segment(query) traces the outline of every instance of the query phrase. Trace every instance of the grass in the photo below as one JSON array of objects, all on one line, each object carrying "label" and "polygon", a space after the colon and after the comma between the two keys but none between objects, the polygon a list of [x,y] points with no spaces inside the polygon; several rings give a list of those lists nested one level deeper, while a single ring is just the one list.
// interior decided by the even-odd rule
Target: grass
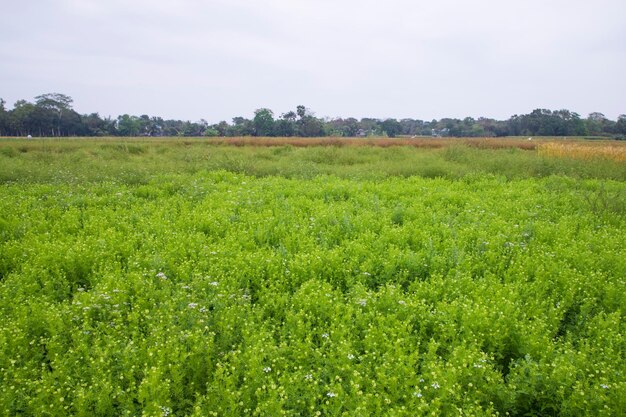
[{"label": "grass", "polygon": [[573,142],[575,143],[550,142],[539,145],[539,154],[549,156],[555,156],[563,158],[572,158],[588,160],[601,159],[616,161],[622,163],[626,162],[626,146],[621,142],[615,142],[604,141],[600,142]]},{"label": "grass", "polygon": [[[277,175],[293,178],[312,178],[318,175],[333,175],[343,178],[368,179],[398,176],[408,177],[412,176],[458,178],[470,175],[491,174],[509,179],[563,175],[579,178],[603,178],[621,180],[626,179],[626,166],[620,159],[594,158],[563,158],[549,150],[556,147],[555,142],[540,142],[539,149],[525,149],[529,141],[480,139],[474,140],[417,139],[418,146],[400,145],[412,139],[351,140],[317,139],[234,138],[221,140],[194,139],[176,140],[151,139],[117,140],[110,139],[38,140],[0,140],[0,182],[95,181],[113,180],[131,183],[144,183],[157,173],[191,173],[221,169],[259,177]],[[620,144],[609,147],[616,156],[626,148]],[[596,155],[606,154],[603,147],[595,145]],[[583,146],[573,142],[572,150]],[[299,146],[318,144],[323,142],[326,146]],[[252,143],[260,146],[240,146]]]},{"label": "grass", "polygon": [[470,145],[462,141],[445,142],[446,146],[365,146],[365,141],[305,147],[271,140],[261,147],[209,140],[76,140],[0,140],[0,346],[0,415],[83,416],[137,415],[156,416],[389,416],[440,415],[586,416],[619,416],[626,407],[625,358],[626,255],[623,244],[626,227],[626,174],[623,161],[600,155],[584,159],[565,154],[545,154],[541,140],[537,149]]}]

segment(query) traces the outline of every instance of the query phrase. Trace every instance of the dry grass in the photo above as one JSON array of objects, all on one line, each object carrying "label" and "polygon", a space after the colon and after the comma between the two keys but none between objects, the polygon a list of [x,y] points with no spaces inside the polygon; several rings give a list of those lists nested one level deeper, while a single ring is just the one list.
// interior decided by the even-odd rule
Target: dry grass
[{"label": "dry grass", "polygon": [[519,139],[473,138],[356,138],[331,137],[313,138],[290,137],[286,138],[262,137],[234,137],[228,138],[208,139],[209,143],[220,145],[237,146],[255,146],[266,147],[283,146],[306,147],[325,146],[348,147],[380,147],[384,148],[399,146],[436,149],[457,145],[463,145],[476,148],[493,149],[516,148],[526,150],[537,150],[537,143]]},{"label": "dry grass", "polygon": [[565,158],[587,159],[595,159],[599,158],[622,162],[626,162],[626,143],[614,141],[588,142],[561,142],[548,142],[539,144],[538,150],[540,155]]}]

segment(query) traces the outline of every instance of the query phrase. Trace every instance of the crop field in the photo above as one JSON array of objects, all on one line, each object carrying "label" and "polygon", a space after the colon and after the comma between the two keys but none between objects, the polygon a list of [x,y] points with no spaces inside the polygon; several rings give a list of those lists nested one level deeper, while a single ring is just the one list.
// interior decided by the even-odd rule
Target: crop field
[{"label": "crop field", "polygon": [[626,408],[626,287],[626,164],[619,158],[623,145],[595,144],[596,150],[574,141],[569,151],[551,140],[537,145],[481,146],[461,141],[439,146],[385,146],[278,143],[263,146],[202,140],[85,140],[0,140],[0,416],[414,416],[418,415],[621,416]]}]

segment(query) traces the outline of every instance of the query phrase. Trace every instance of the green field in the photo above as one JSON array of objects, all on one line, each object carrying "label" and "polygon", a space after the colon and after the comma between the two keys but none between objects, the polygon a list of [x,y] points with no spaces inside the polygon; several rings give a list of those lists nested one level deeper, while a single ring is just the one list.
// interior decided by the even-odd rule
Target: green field
[{"label": "green field", "polygon": [[626,305],[626,163],[603,157],[571,158],[546,155],[535,150],[475,148],[461,144],[441,148],[322,146],[233,147],[200,140],[0,140],[0,415],[15,416],[188,416],[413,416],[417,415],[620,416],[626,409],[626,348],[624,316]]}]

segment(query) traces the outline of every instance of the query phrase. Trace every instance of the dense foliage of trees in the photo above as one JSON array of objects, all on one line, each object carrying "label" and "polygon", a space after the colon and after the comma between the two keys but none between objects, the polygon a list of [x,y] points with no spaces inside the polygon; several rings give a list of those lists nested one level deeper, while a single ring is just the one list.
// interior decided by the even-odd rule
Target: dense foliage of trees
[{"label": "dense foliage of trees", "polygon": [[234,117],[231,123],[224,121],[210,125],[205,119],[195,122],[176,120],[165,120],[160,117],[140,116],[124,114],[114,119],[110,117],[103,118],[97,113],[79,115],[72,107],[72,98],[64,94],[50,93],[37,96],[33,103],[23,100],[17,101],[12,109],[7,109],[5,100],[0,99],[0,136],[230,136],[296,136],[309,137],[332,136],[443,136],[466,137],[535,136],[593,136],[612,137],[624,139],[626,135],[626,114],[619,115],[617,122],[610,120],[601,113],[594,112],[583,118],[577,113],[564,110],[537,109],[528,114],[516,115],[504,121],[481,117],[477,119],[469,117],[462,119],[447,118],[429,121],[408,118],[404,119],[344,118],[326,119],[319,118],[303,105],[277,117],[272,110],[265,108],[256,109],[253,119]]}]

